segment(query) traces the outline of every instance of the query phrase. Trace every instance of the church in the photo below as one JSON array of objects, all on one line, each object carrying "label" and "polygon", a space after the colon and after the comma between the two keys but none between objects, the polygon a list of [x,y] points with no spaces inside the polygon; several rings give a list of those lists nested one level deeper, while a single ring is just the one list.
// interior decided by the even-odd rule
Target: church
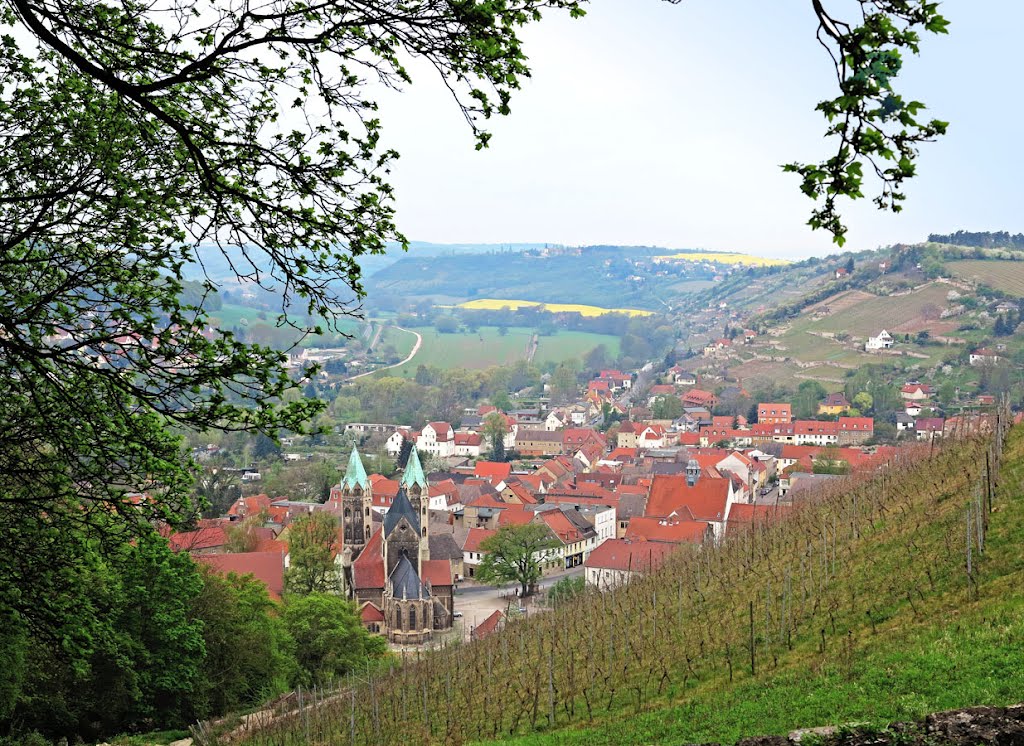
[{"label": "church", "polygon": [[372,486],[357,450],[353,448],[344,478],[332,490],[329,501],[341,517],[343,542],[342,561],[348,596],[358,604],[364,622],[373,630],[384,634],[394,644],[421,644],[430,640],[435,631],[451,629],[453,621],[453,580],[451,564],[447,559],[431,560],[429,546],[428,485],[415,447],[411,452],[401,480],[398,493],[378,528],[374,528],[372,504]]}]

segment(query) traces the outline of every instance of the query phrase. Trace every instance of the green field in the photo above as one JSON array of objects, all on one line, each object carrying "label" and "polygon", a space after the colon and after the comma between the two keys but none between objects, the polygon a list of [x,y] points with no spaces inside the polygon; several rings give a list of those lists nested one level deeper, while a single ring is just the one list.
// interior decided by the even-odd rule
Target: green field
[{"label": "green field", "polygon": [[844,331],[854,335],[866,337],[877,333],[882,329],[892,330],[901,325],[923,318],[923,312],[931,307],[940,310],[948,304],[947,297],[949,290],[947,286],[932,284],[908,295],[880,297],[859,303],[813,323],[813,328],[825,331],[838,332]]},{"label": "green field", "polygon": [[1024,262],[1000,260],[965,260],[961,261],[948,262],[946,266],[954,276],[965,280],[982,283],[996,289],[1018,297],[1024,297]]},{"label": "green field", "polygon": [[[260,327],[264,333],[252,341],[263,343],[270,343],[277,347],[287,347],[286,339],[291,340],[299,335],[289,333],[289,330],[276,328],[278,313],[225,302],[222,309],[210,313],[210,321],[215,327],[229,330],[236,327],[252,330]],[[364,320],[349,317],[337,320],[336,325],[338,332],[352,335],[360,333],[365,324]],[[329,332],[326,339],[316,336],[310,336],[302,344],[307,347],[328,346],[334,344],[336,335]],[[304,320],[304,315],[295,314],[295,320],[300,323]]]},{"label": "green field", "polygon": [[[530,339],[535,329],[522,327],[510,327],[506,336],[500,335],[497,327],[480,327],[476,333],[464,332],[452,334],[441,334],[431,327],[419,327],[414,330],[423,336],[422,348],[408,364],[389,371],[393,375],[411,377],[420,364],[444,369],[458,367],[481,369],[496,365],[506,365],[525,358]],[[614,336],[572,331],[559,331],[554,336],[540,336],[534,363],[555,362],[582,356],[600,344],[605,344],[611,357],[619,355],[619,339]],[[412,342],[407,342],[404,348],[397,344],[399,334],[411,340],[411,335],[389,328],[385,337],[408,355]]]}]

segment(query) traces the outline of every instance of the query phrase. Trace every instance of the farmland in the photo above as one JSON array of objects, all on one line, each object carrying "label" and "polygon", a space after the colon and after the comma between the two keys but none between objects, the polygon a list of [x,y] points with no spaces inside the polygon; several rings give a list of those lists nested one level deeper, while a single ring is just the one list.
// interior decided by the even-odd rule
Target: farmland
[{"label": "farmland", "polygon": [[882,329],[893,331],[903,331],[903,326],[926,320],[932,315],[936,321],[940,312],[947,304],[948,287],[936,284],[931,284],[912,292],[901,295],[866,298],[852,305],[831,313],[812,325],[816,330],[834,332],[845,332],[862,337],[876,334]]},{"label": "farmland", "polygon": [[761,267],[784,266],[792,263],[785,260],[754,256],[748,254],[724,252],[681,252],[675,254],[659,256],[654,258],[663,261],[681,261],[708,262],[720,264]]},{"label": "farmland", "polygon": [[1024,297],[1024,262],[1000,260],[964,260],[960,261],[948,262],[946,266],[954,276],[964,280],[985,284],[994,289],[1019,297]]},{"label": "farmland", "polygon": [[592,317],[613,313],[625,314],[631,316],[650,316],[653,312],[639,309],[619,308],[610,308],[581,304],[549,303],[542,303],[534,301],[484,298],[461,303],[456,307],[471,310],[498,310],[504,308],[515,310],[524,307],[532,307],[543,306],[547,310],[554,313],[569,312],[579,313],[583,316]]},{"label": "farmland", "polygon": [[[446,369],[459,367],[482,369],[494,365],[509,364],[525,358],[530,340],[536,330],[523,327],[510,327],[506,335],[501,335],[496,327],[480,327],[478,331],[442,334],[430,327],[416,328],[423,338],[422,348],[409,363],[391,371],[392,375],[411,377],[419,365]],[[619,339],[614,336],[580,332],[560,331],[553,335],[540,337],[534,361],[538,365],[548,362],[556,363],[568,359],[581,357],[598,345],[604,344],[613,358],[619,354]],[[385,333],[384,340],[394,344],[399,351],[407,355],[412,345],[412,335],[389,327]]]}]

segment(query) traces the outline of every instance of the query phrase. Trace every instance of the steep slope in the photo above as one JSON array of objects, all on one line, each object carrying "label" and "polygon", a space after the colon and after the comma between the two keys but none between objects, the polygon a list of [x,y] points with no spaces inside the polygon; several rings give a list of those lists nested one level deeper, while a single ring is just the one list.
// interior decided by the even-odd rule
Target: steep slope
[{"label": "steep slope", "polygon": [[1024,474],[1024,432],[1011,435],[1005,471],[1000,472],[1001,438],[957,442],[931,454],[926,448],[910,452],[877,475],[800,507],[788,520],[733,537],[717,550],[679,554],[659,572],[613,592],[587,597],[565,608],[516,623],[480,643],[450,648],[344,688],[325,704],[278,720],[250,735],[252,744],[347,743],[454,743],[512,738],[514,743],[665,743],[719,741],[825,723],[916,717],[932,710],[975,704],[1005,704],[1024,693],[1024,626],[1020,586],[1024,575],[1021,479]]}]

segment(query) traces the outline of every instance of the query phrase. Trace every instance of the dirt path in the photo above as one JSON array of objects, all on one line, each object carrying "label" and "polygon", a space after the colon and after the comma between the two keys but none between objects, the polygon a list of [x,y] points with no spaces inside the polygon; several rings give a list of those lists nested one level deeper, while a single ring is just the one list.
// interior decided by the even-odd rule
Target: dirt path
[{"label": "dirt path", "polygon": [[422,344],[422,335],[414,331],[402,328],[394,325],[393,328],[412,334],[416,337],[416,341],[409,355],[401,361],[397,363],[379,368],[352,376],[347,380],[352,381],[367,376],[371,375],[380,371],[399,367],[411,361],[418,352]]},{"label": "dirt path", "polygon": [[528,343],[526,359],[527,363],[532,363],[536,353],[539,343],[539,338],[536,333],[531,336],[529,344]]}]

